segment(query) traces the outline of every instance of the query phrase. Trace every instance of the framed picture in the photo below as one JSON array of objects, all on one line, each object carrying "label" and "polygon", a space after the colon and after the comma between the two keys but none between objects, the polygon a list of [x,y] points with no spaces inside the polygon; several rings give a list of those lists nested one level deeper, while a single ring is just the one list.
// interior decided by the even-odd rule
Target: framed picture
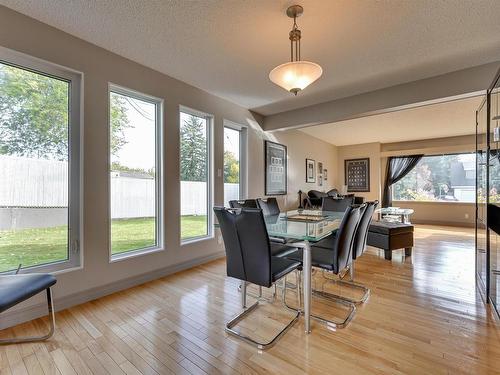
[{"label": "framed picture", "polygon": [[328,172],[326,168],[324,170],[323,177],[324,175],[324,180],[327,181],[328,179]]},{"label": "framed picture", "polygon": [[318,162],[318,174],[321,175],[323,174],[323,164],[322,162]]},{"label": "framed picture", "polygon": [[316,173],[315,169],[316,169],[315,161],[311,159],[306,159],[306,182],[309,183],[315,183],[316,181]]},{"label": "framed picture", "polygon": [[265,151],[265,195],[283,195],[287,194],[287,147],[284,145],[269,141],[266,140],[264,149]]},{"label": "framed picture", "polygon": [[345,183],[347,186],[347,192],[370,192],[370,165],[369,158],[361,158],[359,159],[353,159],[345,160]]},{"label": "framed picture", "polygon": [[323,177],[322,175],[318,175],[318,186],[323,186]]}]

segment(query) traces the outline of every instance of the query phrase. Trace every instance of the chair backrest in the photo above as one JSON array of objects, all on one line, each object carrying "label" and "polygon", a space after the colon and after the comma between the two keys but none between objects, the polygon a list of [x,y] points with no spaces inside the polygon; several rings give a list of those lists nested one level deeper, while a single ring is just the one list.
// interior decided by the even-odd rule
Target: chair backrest
[{"label": "chair backrest", "polygon": [[230,207],[233,208],[258,208],[257,201],[256,199],[248,199],[244,200],[230,200],[229,203]]},{"label": "chair backrest", "polygon": [[272,286],[271,267],[271,252],[269,239],[263,215],[261,210],[253,208],[229,209],[222,207],[214,207],[214,211],[219,223],[224,242],[226,254],[227,275],[232,277],[258,285],[268,287]]},{"label": "chair backrest", "polygon": [[363,254],[366,248],[367,237],[368,233],[369,227],[371,223],[374,212],[379,202],[377,200],[372,202],[366,202],[364,211],[361,216],[354,239],[353,250],[353,259],[355,259]]},{"label": "chair backrest", "polygon": [[361,206],[349,206],[346,210],[340,225],[337,231],[333,251],[333,262],[332,264],[334,273],[338,273],[352,263],[352,253],[354,240],[361,213],[365,206]]},{"label": "chair backrest", "polygon": [[354,198],[355,197],[332,198],[334,197],[324,197],[322,200],[322,211],[327,211],[344,212],[347,208],[353,204]]},{"label": "chair backrest", "polygon": [[262,209],[263,214],[265,217],[279,215],[280,213],[280,209],[277,201],[276,198],[271,197],[265,200],[261,198],[257,198],[257,204],[260,209]]}]

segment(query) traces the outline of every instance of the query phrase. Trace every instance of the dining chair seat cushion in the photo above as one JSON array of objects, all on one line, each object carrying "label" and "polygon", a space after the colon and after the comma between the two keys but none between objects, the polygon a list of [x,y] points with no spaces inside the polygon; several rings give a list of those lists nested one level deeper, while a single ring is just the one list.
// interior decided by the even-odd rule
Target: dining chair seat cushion
[{"label": "dining chair seat cushion", "polygon": [[297,250],[299,249],[295,247],[288,246],[282,243],[276,243],[272,242],[270,243],[271,249],[271,256],[282,257],[292,253]]},{"label": "dining chair seat cushion", "polygon": [[0,313],[28,299],[42,291],[52,286],[56,283],[56,278],[50,274],[19,274],[15,275],[6,275],[0,276]]},{"label": "dining chair seat cushion", "polygon": [[272,281],[274,282],[280,279],[289,273],[293,271],[301,266],[301,262],[300,262],[285,258],[272,256],[271,259],[271,265]]},{"label": "dining chair seat cushion", "polygon": [[[333,258],[332,249],[328,249],[320,247],[311,246],[311,266],[333,271],[338,271],[333,269]],[[302,264],[303,258],[303,251],[304,250],[300,249],[290,254],[286,255],[286,258],[291,260],[300,261]]]}]

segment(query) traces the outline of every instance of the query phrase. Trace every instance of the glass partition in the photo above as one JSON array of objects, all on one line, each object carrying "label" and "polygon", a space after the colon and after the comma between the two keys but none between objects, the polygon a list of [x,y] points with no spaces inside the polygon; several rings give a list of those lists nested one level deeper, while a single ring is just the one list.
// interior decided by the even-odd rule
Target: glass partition
[{"label": "glass partition", "polygon": [[478,284],[486,297],[488,288],[487,275],[487,220],[486,213],[487,191],[487,144],[486,140],[487,134],[487,100],[485,99],[479,108],[476,113],[476,202],[477,206],[476,213],[476,271],[479,283]]}]

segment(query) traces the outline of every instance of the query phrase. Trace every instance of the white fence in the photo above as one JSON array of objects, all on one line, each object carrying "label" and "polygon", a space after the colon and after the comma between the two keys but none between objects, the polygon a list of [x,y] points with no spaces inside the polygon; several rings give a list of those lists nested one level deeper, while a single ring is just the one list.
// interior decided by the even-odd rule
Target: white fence
[{"label": "white fence", "polygon": [[66,207],[68,200],[68,162],[33,159],[22,157],[16,157],[0,155],[0,206],[37,207]]},{"label": "white fence", "polygon": [[[61,208],[67,207],[68,197],[68,162],[25,158],[25,157],[0,156],[0,207]],[[122,175],[118,172],[111,172],[111,218],[153,217],[155,213],[155,184],[154,179],[141,176],[132,176],[128,173]],[[207,191],[205,182],[181,181],[181,215],[206,215]],[[239,184],[224,184],[225,205],[227,206],[230,199],[239,199]]]}]

